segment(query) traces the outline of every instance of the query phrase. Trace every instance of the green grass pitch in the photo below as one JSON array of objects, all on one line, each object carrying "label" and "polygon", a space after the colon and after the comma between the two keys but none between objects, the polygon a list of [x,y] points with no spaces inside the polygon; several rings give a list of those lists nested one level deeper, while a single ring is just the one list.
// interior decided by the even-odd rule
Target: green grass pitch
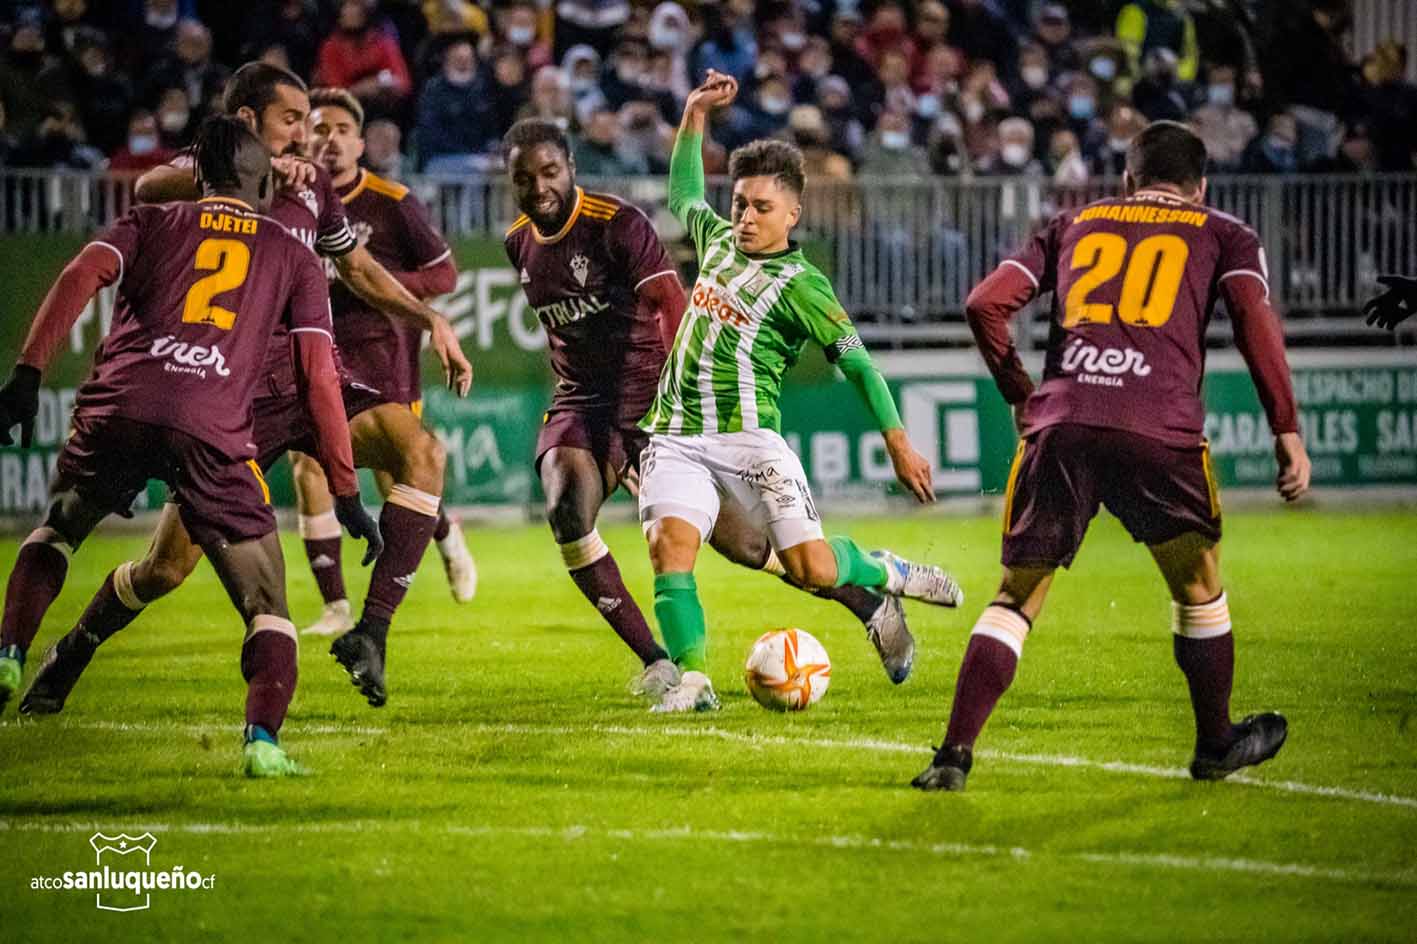
[{"label": "green grass pitch", "polygon": [[[392,633],[388,707],[368,709],[318,641],[303,640],[300,686],[282,741],[315,775],[298,781],[250,782],[236,775],[243,687],[236,664],[241,631],[209,567],[102,650],[61,717],[16,721],[12,702],[0,727],[0,941],[161,940],[789,940],[1415,940],[1417,918],[1417,515],[1305,511],[1230,515],[1223,562],[1237,634],[1236,713],[1277,708],[1290,718],[1290,741],[1275,761],[1229,783],[1196,785],[1183,777],[1192,730],[1183,678],[1172,662],[1167,596],[1147,557],[1110,519],[1098,521],[1074,569],[1059,578],[1011,689],[985,731],[967,793],[926,796],[907,788],[941,733],[967,631],[997,580],[997,522],[928,516],[836,522],[860,541],[947,564],[970,595],[961,613],[907,604],[920,649],[912,679],[893,689],[848,612],[705,556],[698,577],[710,623],[710,665],[725,706],[717,715],[658,718],[626,692],[634,661],[574,589],[544,528],[469,530],[482,575],[479,597],[465,608],[452,604],[431,551]],[[123,914],[98,910],[93,892],[33,889],[32,878],[94,867],[91,833],[156,835],[150,866],[215,875],[212,889],[153,892],[149,910]],[[753,638],[774,625],[799,625],[820,637],[835,661],[830,693],[808,713],[788,716],[761,711],[744,691],[740,667]],[[97,537],[80,552],[31,658],[70,625],[105,571],[145,547],[140,535]],[[604,529],[634,592],[649,603],[647,554],[635,526]],[[294,617],[307,622],[319,609],[312,580],[294,539],[285,544]],[[346,551],[346,575],[357,598],[366,582]]]}]

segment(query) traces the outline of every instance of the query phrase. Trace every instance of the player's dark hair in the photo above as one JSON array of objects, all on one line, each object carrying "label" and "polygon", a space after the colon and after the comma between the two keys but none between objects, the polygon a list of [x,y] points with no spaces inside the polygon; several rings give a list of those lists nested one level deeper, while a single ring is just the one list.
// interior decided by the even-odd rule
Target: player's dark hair
[{"label": "player's dark hair", "polygon": [[303,92],[308,92],[307,84],[294,73],[282,67],[260,61],[252,61],[238,68],[228,81],[223,93],[222,108],[227,115],[234,115],[241,107],[249,107],[259,117],[268,106],[276,100],[278,86],[285,85]]},{"label": "player's dark hair", "polygon": [[524,151],[545,143],[554,144],[568,159],[570,155],[570,145],[564,130],[554,122],[537,118],[528,118],[515,122],[502,138],[502,153],[505,160],[514,148]]},{"label": "player's dark hair", "polygon": [[213,115],[204,120],[197,133],[192,149],[195,178],[200,189],[204,185],[215,189],[240,190],[242,183],[237,160],[240,149],[247,145],[264,150],[264,146],[242,119],[226,115]]},{"label": "player's dark hair", "polygon": [[729,158],[729,173],[733,181],[748,177],[767,176],[775,178],[780,185],[800,195],[805,189],[804,155],[795,145],[779,140],[764,139],[751,142],[734,150]]},{"label": "player's dark hair", "polygon": [[1197,186],[1205,175],[1207,159],[1204,143],[1197,134],[1185,125],[1174,121],[1163,120],[1153,122],[1136,135],[1130,143],[1126,156],[1126,169],[1138,187],[1164,183],[1189,188]]},{"label": "player's dark hair", "polygon": [[348,112],[355,120],[357,129],[362,132],[364,127],[364,111],[362,106],[356,98],[347,89],[335,87],[320,87],[310,91],[309,95],[312,111],[317,108],[330,107],[338,107]]}]

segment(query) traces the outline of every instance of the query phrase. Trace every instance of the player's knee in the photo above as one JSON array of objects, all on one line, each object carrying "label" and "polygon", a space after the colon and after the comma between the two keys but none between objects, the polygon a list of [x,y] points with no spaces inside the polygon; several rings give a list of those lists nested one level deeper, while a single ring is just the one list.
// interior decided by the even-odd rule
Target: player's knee
[{"label": "player's knee", "polygon": [[142,560],[131,568],[131,581],[132,589],[143,603],[150,603],[174,590],[182,584],[195,567],[196,560],[160,558]]},{"label": "player's knee", "polygon": [[446,452],[438,436],[423,430],[416,441],[405,455],[405,483],[428,493],[440,495],[442,491],[446,458]]},{"label": "player's knee", "polygon": [[572,490],[563,490],[555,494],[547,496],[546,513],[548,524],[558,545],[577,540],[590,532],[594,527],[594,513],[588,515]]},{"label": "player's knee", "polygon": [[273,617],[282,620],[289,620],[289,613],[283,589],[273,582],[260,584],[243,589],[238,606],[244,619],[248,624],[254,619],[261,616]]}]

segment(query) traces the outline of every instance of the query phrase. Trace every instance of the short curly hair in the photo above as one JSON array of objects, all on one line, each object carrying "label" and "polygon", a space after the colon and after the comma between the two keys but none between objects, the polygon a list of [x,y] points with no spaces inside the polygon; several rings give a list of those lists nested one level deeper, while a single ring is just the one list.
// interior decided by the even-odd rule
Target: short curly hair
[{"label": "short curly hair", "polygon": [[507,131],[502,140],[502,152],[504,160],[509,157],[512,150],[517,149],[524,151],[544,143],[550,143],[557,147],[566,157],[570,157],[571,151],[568,138],[564,130],[554,122],[538,118],[527,118],[518,121]]},{"label": "short curly hair", "polygon": [[730,178],[735,182],[744,177],[769,176],[775,178],[780,185],[800,195],[805,189],[804,159],[800,149],[789,143],[778,140],[764,139],[751,142],[732,151],[729,161]]}]

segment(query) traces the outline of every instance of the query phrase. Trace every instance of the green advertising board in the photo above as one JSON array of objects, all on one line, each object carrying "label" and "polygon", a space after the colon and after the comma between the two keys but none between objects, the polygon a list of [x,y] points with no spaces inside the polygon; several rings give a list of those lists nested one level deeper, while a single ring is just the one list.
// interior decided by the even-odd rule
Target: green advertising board
[{"label": "green advertising board", "polygon": [[[473,396],[460,401],[442,389],[431,357],[426,362],[424,418],[448,446],[447,499],[454,505],[531,505],[539,499],[531,464],[537,431],[551,392],[544,337],[497,240],[462,240],[453,245],[461,269],[456,289],[434,303],[451,319],[476,369]],[[1290,360],[1316,487],[1417,486],[1417,354],[1387,351],[1291,352]],[[1003,489],[1015,443],[1010,413],[975,353],[954,351],[879,354],[876,359],[890,382],[913,442],[934,463],[936,487],[942,495],[999,494]],[[810,351],[789,378],[783,402],[784,435],[802,459],[814,489],[824,500],[878,497],[893,486],[893,472],[868,413],[851,387]],[[49,476],[67,430],[75,390],[90,368],[94,351],[112,318],[113,292],[105,291],[86,309],[45,378],[34,448],[0,447],[0,516],[23,519],[44,509]],[[1223,485],[1269,487],[1275,475],[1271,436],[1247,372],[1237,354],[1212,354],[1205,384],[1206,430],[1218,474]],[[0,332],[0,369],[7,369],[48,286],[83,241],[74,237],[0,237],[0,283],[6,286]],[[291,502],[288,470],[278,466],[270,480],[278,504]],[[146,501],[161,501],[161,486],[152,487]]]}]

